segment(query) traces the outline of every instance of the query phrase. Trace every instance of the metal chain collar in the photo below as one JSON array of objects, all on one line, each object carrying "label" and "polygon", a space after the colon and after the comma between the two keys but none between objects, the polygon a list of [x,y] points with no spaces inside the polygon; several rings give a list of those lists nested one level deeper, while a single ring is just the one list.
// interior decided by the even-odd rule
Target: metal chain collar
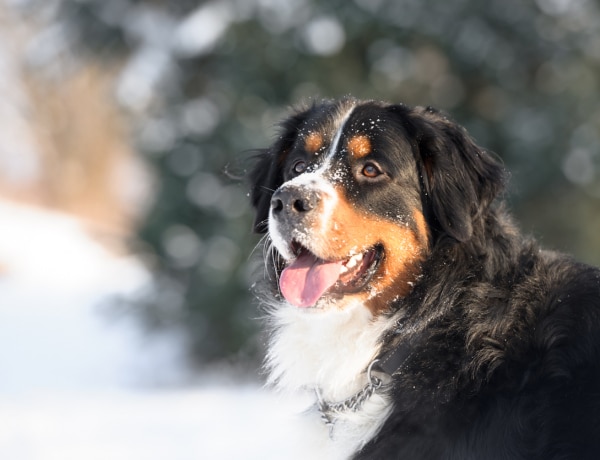
[{"label": "metal chain collar", "polygon": [[380,360],[376,359],[369,364],[367,371],[367,384],[359,391],[350,397],[342,401],[332,403],[324,400],[318,388],[315,389],[317,400],[317,407],[325,424],[329,427],[331,437],[334,424],[338,415],[347,411],[357,412],[372,395],[378,389],[382,386],[383,382],[380,378],[372,375],[372,366]]}]

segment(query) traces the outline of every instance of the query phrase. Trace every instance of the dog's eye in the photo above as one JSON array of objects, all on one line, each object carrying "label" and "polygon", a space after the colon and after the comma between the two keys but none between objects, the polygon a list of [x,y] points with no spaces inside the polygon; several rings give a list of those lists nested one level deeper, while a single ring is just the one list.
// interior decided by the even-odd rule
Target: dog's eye
[{"label": "dog's eye", "polygon": [[382,173],[378,167],[374,164],[370,163],[368,163],[362,168],[362,173],[365,177],[369,178],[373,178],[377,177]]},{"label": "dog's eye", "polygon": [[307,166],[305,161],[303,160],[297,160],[299,161],[295,162],[292,168],[293,172],[297,174],[299,174],[303,173],[306,169]]}]

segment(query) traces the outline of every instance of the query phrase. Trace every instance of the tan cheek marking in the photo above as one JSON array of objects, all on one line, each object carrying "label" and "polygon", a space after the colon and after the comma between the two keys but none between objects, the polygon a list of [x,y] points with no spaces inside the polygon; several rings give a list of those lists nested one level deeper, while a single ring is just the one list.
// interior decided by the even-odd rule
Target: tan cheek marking
[{"label": "tan cheek marking", "polygon": [[423,248],[414,232],[407,228],[403,228],[390,222],[383,222],[376,225],[376,230],[385,248],[385,254],[381,269],[372,282],[373,291],[366,296],[365,303],[375,315],[388,310],[393,299],[404,297],[410,293],[420,270],[420,263],[423,257]]},{"label": "tan cheek marking", "polygon": [[323,143],[323,139],[321,134],[313,132],[308,135],[305,140],[305,148],[307,152],[311,153],[315,153],[322,147]]},{"label": "tan cheek marking", "polygon": [[371,143],[370,139],[364,135],[356,135],[349,140],[347,146],[350,153],[353,157],[358,159],[366,156],[370,154],[372,150]]},{"label": "tan cheek marking", "polygon": [[352,254],[357,254],[379,243],[385,247],[385,255],[380,267],[378,275],[371,281],[369,289],[363,293],[355,295],[376,315],[388,309],[390,301],[396,297],[404,297],[413,289],[411,284],[418,275],[424,248],[420,236],[415,234],[410,228],[380,218],[371,214],[362,213],[345,200],[340,199],[324,230],[320,230],[319,246],[314,247],[324,259],[338,260]]}]

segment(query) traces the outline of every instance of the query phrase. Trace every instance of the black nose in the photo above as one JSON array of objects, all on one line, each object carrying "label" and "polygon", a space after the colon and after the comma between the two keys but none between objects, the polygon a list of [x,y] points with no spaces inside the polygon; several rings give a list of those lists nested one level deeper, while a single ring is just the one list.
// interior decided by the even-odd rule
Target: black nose
[{"label": "black nose", "polygon": [[274,216],[284,215],[301,217],[317,207],[320,199],[319,195],[316,191],[308,189],[304,187],[282,187],[273,194],[271,201],[271,211]]}]

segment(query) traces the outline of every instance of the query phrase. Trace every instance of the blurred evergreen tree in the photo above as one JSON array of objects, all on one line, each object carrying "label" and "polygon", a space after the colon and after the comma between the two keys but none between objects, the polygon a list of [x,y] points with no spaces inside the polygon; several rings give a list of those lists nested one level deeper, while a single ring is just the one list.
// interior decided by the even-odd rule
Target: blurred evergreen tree
[{"label": "blurred evergreen tree", "polygon": [[600,247],[590,226],[600,224],[597,211],[600,194],[600,106],[599,102],[600,14],[597,3],[589,0],[492,0],[488,1],[366,0],[320,2],[316,0],[225,0],[208,2],[139,0],[62,0],[58,16],[75,48],[123,64],[116,95],[131,115],[136,142],[156,172],[158,184],[155,202],[138,234],[153,254],[157,290],[146,298],[144,313],[154,324],[177,324],[190,332],[193,354],[202,361],[230,356],[243,350],[255,350],[256,313],[248,292],[251,271],[262,269],[245,262],[256,240],[251,234],[245,187],[222,173],[229,164],[235,173],[243,173],[248,149],[269,145],[275,122],[287,112],[287,106],[307,98],[353,96],[435,106],[447,110],[475,136],[479,143],[499,153],[512,171],[517,194],[510,197],[528,228],[542,229],[542,224],[553,223],[555,228],[543,228],[547,242],[576,251],[587,260],[600,262]]}]

